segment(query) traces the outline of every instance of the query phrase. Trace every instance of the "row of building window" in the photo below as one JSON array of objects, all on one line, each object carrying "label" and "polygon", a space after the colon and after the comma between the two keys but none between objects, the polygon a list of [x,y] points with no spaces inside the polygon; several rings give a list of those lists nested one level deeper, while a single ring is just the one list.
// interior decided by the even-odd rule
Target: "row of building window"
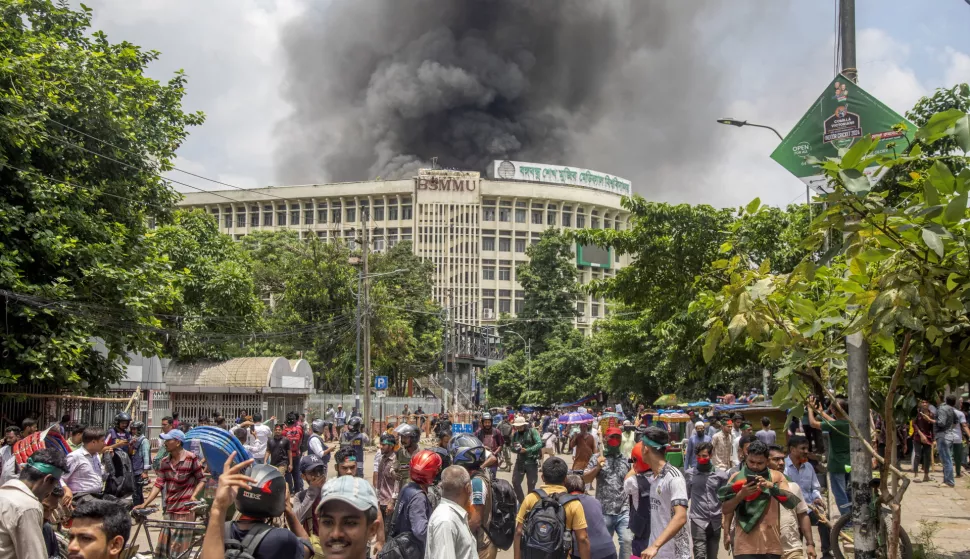
[{"label": "row of building window", "polygon": [[[486,310],[497,311],[499,313],[511,313],[513,306],[513,300],[508,298],[494,298],[494,295],[490,297],[485,295],[484,292],[489,290],[483,290],[482,308]],[[600,303],[590,303],[590,318],[600,318]],[[524,299],[514,299],[514,312],[521,315],[524,305]],[[580,316],[585,316],[585,312],[586,304],[581,302],[576,304],[577,312]]]},{"label": "row of building window", "polygon": [[[560,214],[553,210],[545,212],[545,220],[542,210],[531,210],[531,224],[536,225],[573,227],[573,215],[568,205],[561,216],[561,223],[557,223]],[[482,222],[495,222],[497,216],[499,222],[511,222],[513,212],[512,208],[487,208],[482,209]],[[587,217],[580,209],[575,215],[576,228],[587,228]],[[527,214],[525,209],[514,209],[514,220],[517,223],[526,223]],[[601,219],[594,210],[589,220],[590,227],[594,229],[600,229]],[[620,230],[621,225],[619,221],[615,219],[612,223],[614,229]],[[601,221],[609,228],[608,220]]]},{"label": "row of building window", "polygon": [[[237,210],[235,214],[235,227],[246,227],[247,217],[250,228],[295,225],[307,225],[332,223],[337,224],[344,222],[356,224],[358,217],[356,205],[352,201],[344,209],[339,202],[334,202],[329,207],[324,203],[317,203],[317,210],[302,208],[297,204],[291,204],[289,210],[284,206],[263,205],[261,212],[259,206],[250,207],[249,212]],[[413,216],[413,208],[410,204],[399,206],[395,204],[386,208],[382,205],[371,208],[368,220],[377,222],[403,220],[411,220]],[[232,228],[234,223],[231,209],[225,209],[221,213],[223,228]],[[220,208],[212,208],[211,213],[218,221],[220,214]],[[361,210],[365,211],[368,206],[362,205]]]}]

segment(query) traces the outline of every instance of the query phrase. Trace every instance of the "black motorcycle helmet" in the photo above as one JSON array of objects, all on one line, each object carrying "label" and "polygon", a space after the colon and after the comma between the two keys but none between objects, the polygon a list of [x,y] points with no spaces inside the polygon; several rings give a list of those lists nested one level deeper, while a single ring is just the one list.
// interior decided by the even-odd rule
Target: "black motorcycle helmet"
[{"label": "black motorcycle helmet", "polygon": [[133,433],[137,431],[139,435],[145,435],[145,424],[140,421],[136,421],[130,424],[130,429]]},{"label": "black motorcycle helmet", "polygon": [[435,446],[430,449],[431,451],[440,456],[442,463],[441,467],[434,479],[435,484],[439,483],[441,479],[441,472],[452,465],[452,458],[448,449],[440,446]]},{"label": "black motorcycle helmet", "polygon": [[235,501],[237,510],[242,514],[250,517],[260,519],[277,517],[283,513],[285,507],[286,489],[286,482],[284,476],[274,466],[263,464],[257,464],[252,467],[248,475],[256,481],[247,489],[240,489],[237,493]]},{"label": "black motorcycle helmet", "polygon": [[129,413],[121,412],[115,415],[114,424],[116,428],[120,426],[121,423],[127,422],[130,426],[132,419]]},{"label": "black motorcycle helmet", "polygon": [[361,431],[362,422],[361,418],[357,417],[353,417],[348,420],[347,424],[350,431],[357,433]]}]

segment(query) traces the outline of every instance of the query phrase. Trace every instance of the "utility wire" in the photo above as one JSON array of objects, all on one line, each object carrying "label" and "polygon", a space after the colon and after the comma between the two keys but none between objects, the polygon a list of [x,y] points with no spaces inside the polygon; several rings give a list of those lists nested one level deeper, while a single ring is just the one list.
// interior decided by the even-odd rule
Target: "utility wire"
[{"label": "utility wire", "polygon": [[[43,113],[43,117],[54,124],[82,135],[86,137],[129,154],[142,157],[143,155],[115,144],[56,120],[48,115]],[[176,171],[219,185],[242,191],[249,191],[254,189],[249,189],[214,179],[173,166],[172,170]],[[164,177],[158,173],[152,173],[162,179],[170,181],[191,188],[195,189],[201,192],[213,194],[218,196],[218,194],[171,179]],[[263,192],[262,195],[281,200],[288,200],[287,198]],[[246,203],[240,200],[236,200],[223,196],[219,196],[231,201],[235,202]],[[28,107],[22,103],[17,102],[22,108],[27,109]],[[97,154],[103,157],[111,159],[103,154]],[[264,190],[270,187],[260,187]],[[45,135],[51,137],[45,133],[40,132]],[[9,98],[8,101],[14,101]]]},{"label": "utility wire", "polygon": [[84,190],[101,195],[119,199],[134,203],[156,208],[163,211],[169,211],[173,208],[166,207],[140,200],[130,198],[105,192],[89,187],[80,185],[64,180],[55,178],[45,174],[35,169],[33,170],[24,169],[5,162],[0,162],[0,167],[5,167],[28,174],[36,174],[56,183],[64,184],[74,188]]},{"label": "utility wire", "polygon": [[[51,122],[57,125],[124,152],[133,155],[140,156],[142,155],[102,139],[94,136],[53,119],[48,116],[46,118]],[[173,166],[172,170],[180,172],[203,180],[238,190],[245,191],[255,190],[241,187],[224,182],[201,175]],[[288,198],[265,193],[260,194],[281,200],[288,200]],[[268,187],[261,187],[262,190]],[[203,192],[212,192],[203,190]]]},{"label": "utility wire", "polygon": [[91,154],[108,160],[138,172],[147,172],[163,181],[174,183],[205,193],[213,195],[227,200],[234,203],[248,203],[239,200],[233,199],[215,192],[208,191],[190,184],[165,177],[157,173],[127,163],[93,150],[91,150],[79,144],[53,136],[42,131],[38,131],[39,134],[50,139],[61,143],[67,146],[76,148]]},{"label": "utility wire", "polygon": [[[244,338],[260,338],[307,333],[323,330],[327,327],[338,327],[351,323],[351,316],[344,314],[340,314],[327,321],[323,321],[306,325],[302,328],[289,331],[273,332],[231,332],[227,333],[153,327],[132,321],[127,321],[115,316],[115,322],[102,322],[103,326],[113,324],[125,327],[138,327],[161,333],[192,334],[221,337]],[[87,318],[98,319],[105,318],[95,313],[113,314],[117,315],[119,310],[94,304],[46,299],[0,289],[0,294],[5,300],[27,306],[44,309],[54,308],[63,311],[70,311],[77,315]],[[177,321],[181,319],[205,321],[211,319],[227,319],[232,317],[219,317],[164,315],[153,314],[153,318],[169,318]],[[237,322],[242,317],[234,317]]]}]

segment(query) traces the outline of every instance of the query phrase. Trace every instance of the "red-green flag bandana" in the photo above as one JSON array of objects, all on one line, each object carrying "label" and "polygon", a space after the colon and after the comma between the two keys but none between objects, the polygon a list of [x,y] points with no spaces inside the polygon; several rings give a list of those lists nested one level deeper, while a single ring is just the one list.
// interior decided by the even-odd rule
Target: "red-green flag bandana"
[{"label": "red-green flag bandana", "polygon": [[[769,499],[774,498],[787,509],[794,509],[801,500],[788,491],[780,489],[775,485],[769,488],[767,493],[760,491],[746,498],[735,510],[734,514],[738,524],[745,533],[750,533],[762,518],[767,510],[770,503]],[[746,482],[747,476],[752,475],[763,477],[770,476],[770,470],[763,473],[756,473],[749,470],[744,466],[739,473],[738,480],[731,484],[723,486],[718,493],[719,498],[722,503],[732,500],[738,494]]]}]

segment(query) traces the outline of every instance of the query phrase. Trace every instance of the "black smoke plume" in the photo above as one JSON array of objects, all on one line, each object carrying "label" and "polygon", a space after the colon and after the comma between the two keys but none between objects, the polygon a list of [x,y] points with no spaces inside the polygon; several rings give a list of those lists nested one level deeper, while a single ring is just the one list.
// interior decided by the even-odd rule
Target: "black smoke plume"
[{"label": "black smoke plume", "polygon": [[675,164],[706,145],[706,134],[689,123],[718,114],[711,97],[720,79],[703,51],[698,22],[709,0],[336,0],[322,7],[318,4],[287,24],[283,33],[287,68],[284,94],[294,113],[278,127],[277,158],[279,176],[287,182],[349,181],[408,176],[437,156],[440,167],[484,171],[490,160],[508,158],[593,168],[630,178],[644,186],[653,166]]}]

